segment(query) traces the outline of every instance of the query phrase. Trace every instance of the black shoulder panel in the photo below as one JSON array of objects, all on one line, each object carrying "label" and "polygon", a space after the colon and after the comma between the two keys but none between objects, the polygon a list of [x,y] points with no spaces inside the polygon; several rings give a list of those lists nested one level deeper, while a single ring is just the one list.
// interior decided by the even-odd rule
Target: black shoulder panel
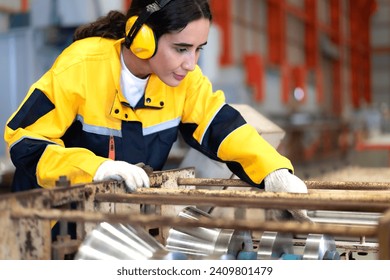
[{"label": "black shoulder panel", "polygon": [[41,90],[35,89],[31,95],[22,106],[17,113],[8,124],[11,129],[15,130],[18,128],[25,128],[30,125],[36,122],[40,118],[55,108],[54,104],[53,104]]}]

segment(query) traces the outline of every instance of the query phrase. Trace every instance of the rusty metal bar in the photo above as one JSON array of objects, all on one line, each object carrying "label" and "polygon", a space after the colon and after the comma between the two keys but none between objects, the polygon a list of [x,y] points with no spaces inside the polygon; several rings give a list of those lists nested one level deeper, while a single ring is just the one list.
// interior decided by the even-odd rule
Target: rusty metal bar
[{"label": "rusty metal bar", "polygon": [[239,179],[225,179],[205,178],[178,178],[177,180],[177,184],[179,185],[183,185],[204,186],[216,186],[227,187],[254,187]]},{"label": "rusty metal bar", "polygon": [[390,182],[370,182],[336,181],[305,181],[306,185],[307,185],[308,189],[319,189],[342,190],[362,190],[366,191],[385,190],[389,190],[390,192]]},{"label": "rusty metal bar", "polygon": [[203,189],[171,189],[149,188],[139,188],[134,194],[163,195],[174,195],[178,196],[185,195],[200,195],[216,197],[226,197],[249,198],[251,197],[256,198],[288,198],[286,199],[295,198],[317,199],[326,200],[346,200],[347,202],[357,200],[361,201],[380,202],[389,203],[388,207],[390,208],[390,192],[374,192],[352,191],[318,192],[305,194],[297,193],[275,192],[267,192],[255,190],[245,190],[239,189],[233,190],[225,189],[221,190]]},{"label": "rusty metal bar", "polygon": [[358,237],[362,236],[373,237],[377,235],[377,230],[375,226],[357,226],[334,224],[322,224],[290,222],[263,221],[251,220],[237,220],[217,219],[201,218],[197,220],[185,219],[178,217],[172,217],[156,215],[124,214],[108,214],[92,212],[49,209],[44,210],[23,208],[18,208],[13,210],[11,217],[17,219],[22,218],[58,220],[78,222],[94,222],[125,223],[133,225],[146,226],[154,225],[157,227],[199,227],[214,228],[233,229],[248,230],[275,231],[305,234],[313,233],[337,235],[352,237]]},{"label": "rusty metal bar", "polygon": [[[341,190],[390,190],[390,182],[351,182],[343,181],[345,182],[331,181],[321,181],[307,180],[309,181],[304,181],[309,189],[318,189]],[[179,185],[207,186],[213,186],[215,187],[219,186],[230,187],[254,187],[239,179],[229,179],[189,178],[178,178],[177,183]]]},{"label": "rusty metal bar", "polygon": [[137,193],[127,194],[103,194],[99,193],[95,195],[95,201],[100,202],[135,203],[160,205],[164,204],[183,205],[214,206],[229,207],[252,208],[275,209],[296,209],[319,210],[358,211],[371,212],[383,212],[390,207],[390,195],[372,195],[362,194],[351,196],[340,196],[328,193],[328,194],[271,193],[252,191],[232,191],[192,190],[172,190],[150,189],[139,189]]},{"label": "rusty metal bar", "polygon": [[379,251],[378,258],[382,260],[390,260],[390,210],[388,210],[384,214],[379,221],[378,230],[379,247]]}]

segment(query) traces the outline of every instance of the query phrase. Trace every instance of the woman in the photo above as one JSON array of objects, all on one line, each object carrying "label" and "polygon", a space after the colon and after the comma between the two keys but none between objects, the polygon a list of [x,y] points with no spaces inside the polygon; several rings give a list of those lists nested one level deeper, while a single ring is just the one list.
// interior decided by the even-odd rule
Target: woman
[{"label": "woman", "polygon": [[240,114],[226,103],[223,92],[213,90],[209,80],[202,73],[197,64],[201,49],[206,45],[212,17],[207,0],[134,0],[126,16],[114,11],[92,23],[76,30],[73,43],[58,57],[51,69],[33,84],[18,110],[13,114],[6,125],[5,136],[16,171],[13,186],[15,192],[36,187],[52,188],[60,175],[66,175],[72,184],[111,179],[123,179],[129,192],[141,187],[149,187],[149,179],[145,172],[137,163],[144,163],[156,170],[162,169],[179,131],[188,144],[213,159],[224,162],[238,177],[256,187],[272,191],[307,192],[306,184],[292,174],[293,168],[289,160],[281,155],[258,134],[254,128],[247,124]]}]

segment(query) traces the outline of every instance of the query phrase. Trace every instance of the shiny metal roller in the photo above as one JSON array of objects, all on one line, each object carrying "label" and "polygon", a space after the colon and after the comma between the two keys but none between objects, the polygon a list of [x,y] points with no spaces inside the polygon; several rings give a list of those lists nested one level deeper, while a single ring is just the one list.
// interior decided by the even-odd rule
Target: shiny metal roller
[{"label": "shiny metal roller", "polygon": [[[174,228],[170,229],[166,243],[166,247],[169,251],[176,252],[180,252],[190,256],[194,259],[208,259],[213,258],[218,259],[228,257],[236,259],[240,251],[245,250],[253,250],[253,242],[251,238],[251,233],[247,231],[241,231],[230,229],[205,228],[201,227],[191,228],[186,228]],[[188,219],[213,218],[208,213],[194,207],[185,207],[179,214],[179,217]]]},{"label": "shiny metal roller", "polygon": [[91,231],[81,245],[75,257],[76,260],[138,260],[161,259],[173,260],[178,259],[187,259],[183,254],[169,251],[165,249],[163,245],[153,238],[150,234],[140,227],[121,224],[115,224],[115,225],[104,222],[99,224],[97,228]]},{"label": "shiny metal roller", "polygon": [[335,241],[331,236],[320,234],[309,234],[307,237],[305,246],[303,250],[303,254],[294,254],[293,235],[288,233],[272,232],[264,232],[261,237],[257,253],[257,259],[260,260],[340,260],[340,255],[336,248]]}]

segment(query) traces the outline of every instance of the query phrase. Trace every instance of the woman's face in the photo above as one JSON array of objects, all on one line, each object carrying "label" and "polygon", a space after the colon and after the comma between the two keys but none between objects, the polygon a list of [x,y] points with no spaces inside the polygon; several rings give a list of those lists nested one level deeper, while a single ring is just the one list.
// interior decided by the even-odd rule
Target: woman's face
[{"label": "woman's face", "polygon": [[161,36],[158,42],[158,46],[157,53],[149,61],[149,65],[153,73],[154,73],[166,84],[173,87],[178,86],[185,77],[187,73],[194,70],[199,58],[202,47],[206,45],[211,22],[207,19],[200,19],[190,23],[181,31],[177,33],[165,34]]}]

